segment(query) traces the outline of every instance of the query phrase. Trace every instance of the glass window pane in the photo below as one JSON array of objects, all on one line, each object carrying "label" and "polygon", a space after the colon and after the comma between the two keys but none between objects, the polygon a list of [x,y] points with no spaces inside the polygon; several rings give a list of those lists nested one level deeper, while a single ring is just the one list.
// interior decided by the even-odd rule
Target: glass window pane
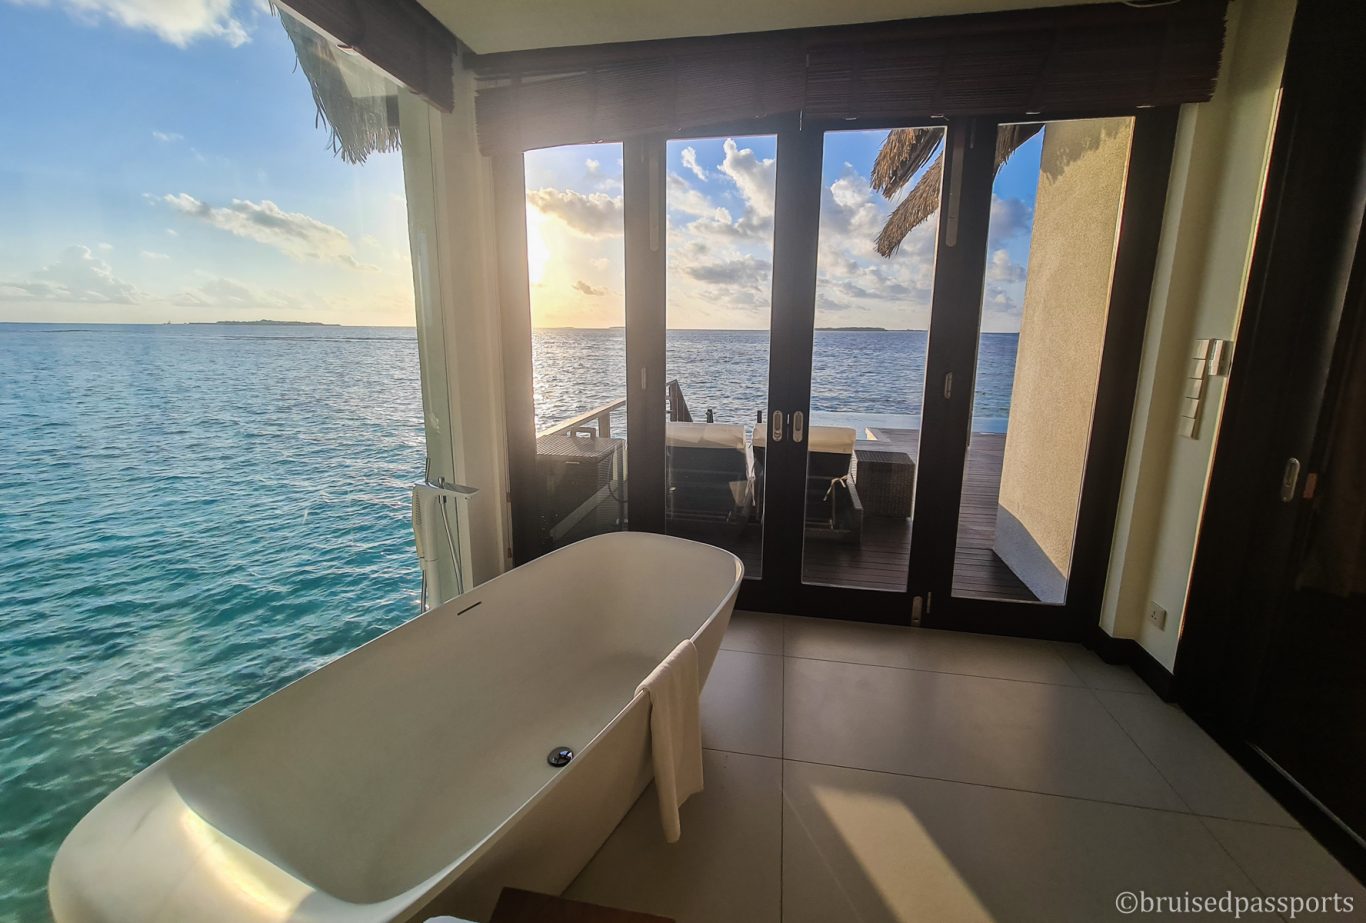
[{"label": "glass window pane", "polygon": [[529,499],[539,510],[538,550],[543,553],[592,535],[626,529],[626,379],[621,145],[597,144],[545,149],[526,153],[528,264],[533,335],[533,378],[536,431],[536,495]]},{"label": "glass window pane", "polygon": [[668,142],[667,361],[670,418],[666,426],[667,532],[724,547],[743,559],[747,577],[761,577],[763,474],[762,421],[767,407],[774,199],[776,178],[776,137],[675,140]]},{"label": "glass window pane", "polygon": [[[832,132],[825,136],[810,423],[805,503],[803,578],[808,583],[904,592],[907,582],[936,245],[943,128]],[[887,183],[887,176],[905,176],[904,182]]]},{"label": "glass window pane", "polygon": [[1132,118],[1001,125],[998,150],[1009,153],[994,181],[971,438],[967,458],[953,578],[954,595],[1060,604],[1065,602],[1110,298],[1111,277],[1132,131]]}]

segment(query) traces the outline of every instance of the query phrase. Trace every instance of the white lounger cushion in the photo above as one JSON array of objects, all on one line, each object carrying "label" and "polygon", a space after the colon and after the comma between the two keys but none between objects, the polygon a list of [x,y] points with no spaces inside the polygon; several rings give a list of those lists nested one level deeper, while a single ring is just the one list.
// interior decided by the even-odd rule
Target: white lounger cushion
[{"label": "white lounger cushion", "polygon": [[666,426],[666,441],[668,446],[675,447],[713,448],[728,449],[743,453],[745,449],[745,435],[743,426],[736,424],[669,422]]},{"label": "white lounger cushion", "polygon": [[[848,455],[852,453],[855,445],[856,433],[853,428],[834,426],[812,426],[807,435],[809,452]],[[766,445],[767,428],[756,429],[753,439],[753,447],[763,449]]]}]

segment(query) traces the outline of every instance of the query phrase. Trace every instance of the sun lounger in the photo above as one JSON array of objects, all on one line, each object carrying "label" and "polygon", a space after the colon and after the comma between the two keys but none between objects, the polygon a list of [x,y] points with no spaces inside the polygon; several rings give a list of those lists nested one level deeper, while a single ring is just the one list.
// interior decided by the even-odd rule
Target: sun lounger
[{"label": "sun lounger", "polygon": [[668,474],[668,516],[672,526],[683,525],[690,521],[705,524],[724,523],[742,530],[749,517],[751,495],[744,427],[734,424],[671,422],[666,425],[666,462]]},{"label": "sun lounger", "polygon": [[[807,539],[859,542],[861,536],[863,511],[857,491],[849,476],[856,436],[852,427],[812,426],[808,432],[808,462],[805,496],[805,526]],[[753,439],[755,498],[756,509],[762,512],[766,447],[766,431],[756,428]]]}]

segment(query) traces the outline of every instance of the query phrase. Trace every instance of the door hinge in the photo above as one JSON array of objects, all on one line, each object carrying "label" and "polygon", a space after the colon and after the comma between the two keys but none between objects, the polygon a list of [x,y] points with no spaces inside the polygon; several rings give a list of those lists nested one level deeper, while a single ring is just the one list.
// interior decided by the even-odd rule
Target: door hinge
[{"label": "door hinge", "polygon": [[949,372],[945,374],[943,382],[943,394],[945,399],[950,399],[952,394],[953,380],[953,372]]},{"label": "door hinge", "polygon": [[911,625],[918,628],[921,624],[924,605],[924,599],[920,596],[914,596],[912,601]]}]

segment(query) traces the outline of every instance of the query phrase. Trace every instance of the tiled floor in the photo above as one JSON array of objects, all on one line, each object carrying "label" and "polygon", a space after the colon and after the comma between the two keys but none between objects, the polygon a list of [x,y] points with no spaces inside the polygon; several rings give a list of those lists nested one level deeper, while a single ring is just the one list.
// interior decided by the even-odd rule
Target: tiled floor
[{"label": "tiled floor", "polygon": [[1128,669],[1108,665],[1075,645],[736,612],[702,697],[706,790],[684,805],[682,842],[663,843],[651,788],[568,891],[570,897],[671,916],[681,923],[821,923],[909,921],[1087,921],[1145,919],[1114,910],[1121,891],[1170,896],[1351,896],[1366,917],[1366,891],[1179,710],[1162,702]]}]

